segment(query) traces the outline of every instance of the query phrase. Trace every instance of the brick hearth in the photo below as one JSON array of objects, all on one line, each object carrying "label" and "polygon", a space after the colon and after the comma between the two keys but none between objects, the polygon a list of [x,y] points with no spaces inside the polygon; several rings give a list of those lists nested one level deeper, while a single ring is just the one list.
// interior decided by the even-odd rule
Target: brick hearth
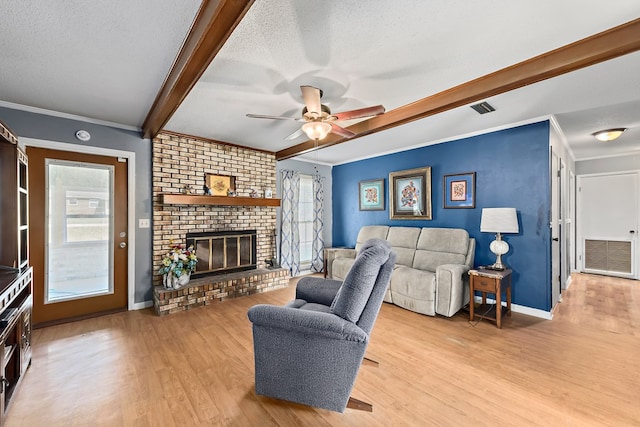
[{"label": "brick hearth", "polygon": [[154,307],[156,314],[161,316],[223,301],[229,299],[282,288],[288,286],[289,276],[289,271],[283,268],[277,269],[260,269],[205,277],[191,280],[187,286],[178,290],[166,289],[162,286],[154,286]]}]

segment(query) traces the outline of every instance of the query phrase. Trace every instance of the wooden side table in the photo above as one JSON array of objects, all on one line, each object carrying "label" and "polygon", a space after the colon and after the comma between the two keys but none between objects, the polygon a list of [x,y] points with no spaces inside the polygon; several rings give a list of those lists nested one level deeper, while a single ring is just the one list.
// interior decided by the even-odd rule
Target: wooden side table
[{"label": "wooden side table", "polygon": [[[502,292],[505,291],[506,295],[506,315],[511,317],[511,278],[512,270],[506,269],[501,271],[489,270],[481,268],[469,271],[470,281],[469,280],[470,292],[470,320],[473,321],[475,316],[490,320],[495,321],[498,328],[501,328],[502,308]],[[474,296],[476,290],[482,292],[482,303],[479,307],[475,307]],[[487,293],[495,294],[496,305],[490,305],[486,303]]]}]

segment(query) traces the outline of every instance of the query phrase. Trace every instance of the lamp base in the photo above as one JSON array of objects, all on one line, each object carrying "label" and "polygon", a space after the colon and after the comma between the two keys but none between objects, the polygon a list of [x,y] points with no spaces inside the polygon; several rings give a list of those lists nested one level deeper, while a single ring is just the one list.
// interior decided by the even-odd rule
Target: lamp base
[{"label": "lamp base", "polygon": [[483,269],[497,271],[503,271],[508,268],[502,264],[492,264],[494,265],[484,266]]},{"label": "lamp base", "polygon": [[496,262],[492,265],[490,269],[500,271],[504,270],[508,267],[502,263],[502,255],[506,254],[509,250],[509,246],[507,242],[502,240],[501,232],[496,233],[496,238],[490,245],[490,249],[496,256]]}]

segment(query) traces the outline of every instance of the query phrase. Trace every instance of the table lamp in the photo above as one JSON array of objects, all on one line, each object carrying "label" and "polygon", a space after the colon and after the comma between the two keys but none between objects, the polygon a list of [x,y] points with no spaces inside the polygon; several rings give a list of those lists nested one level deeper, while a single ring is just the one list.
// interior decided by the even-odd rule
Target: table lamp
[{"label": "table lamp", "polygon": [[487,232],[496,233],[496,239],[490,245],[490,249],[496,256],[496,262],[488,268],[499,270],[503,270],[507,268],[502,262],[501,257],[509,251],[509,246],[507,242],[502,240],[502,233],[519,233],[516,208],[483,208],[482,211],[480,228],[482,232]]}]

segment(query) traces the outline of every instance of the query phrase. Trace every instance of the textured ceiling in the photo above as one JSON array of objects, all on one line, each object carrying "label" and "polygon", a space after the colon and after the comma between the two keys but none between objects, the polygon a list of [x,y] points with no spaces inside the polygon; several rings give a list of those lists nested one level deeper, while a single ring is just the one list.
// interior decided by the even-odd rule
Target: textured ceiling
[{"label": "textured ceiling", "polygon": [[[305,140],[301,137],[291,142],[283,139],[301,125],[294,121],[275,121],[246,118],[246,113],[298,116],[303,106],[299,86],[307,83],[324,89],[323,102],[337,112],[381,103],[390,110],[640,17],[639,0],[604,2],[600,0],[486,0],[480,3],[460,0],[370,0],[366,1],[256,0],[233,33],[164,129],[276,152]],[[141,0],[29,2],[6,0],[0,2],[0,46],[3,60],[0,69],[0,102],[36,107],[134,127],[141,127],[195,17],[200,0]],[[637,113],[640,100],[640,53],[636,53],[487,99],[498,111],[481,116],[466,106],[308,154],[301,158],[333,164],[554,116],[577,159],[640,152],[640,132]],[[597,129],[611,126],[630,128],[618,142],[602,145],[589,135]]]},{"label": "textured ceiling", "polygon": [[[252,119],[245,117],[246,113],[299,116],[302,105],[299,85],[310,84],[324,89],[323,101],[335,112],[381,103],[390,110],[634,19],[640,16],[640,1],[603,2],[599,1],[521,1],[489,0],[481,2],[455,1],[375,1],[359,2],[329,1],[322,2],[289,0],[256,2],[178,110],[166,125],[166,129],[276,151],[304,141],[304,136],[292,142],[283,140],[300,126],[299,122]],[[467,107],[309,154],[301,157],[333,164],[385,151],[395,150],[550,115],[601,106],[593,87],[595,82],[587,81],[561,92],[566,99],[561,99],[556,83],[544,82],[522,90],[490,99],[499,110],[495,113],[481,117]],[[622,75],[609,83],[626,91],[640,69],[634,60],[634,68],[623,70]],[[591,96],[583,97],[582,91],[591,91]],[[573,83],[572,77],[557,80]]]},{"label": "textured ceiling", "polygon": [[2,58],[0,69],[0,101],[41,108],[140,128],[187,34],[200,4],[200,0],[134,0],[86,1],[76,0],[36,1],[2,0],[0,4],[0,50]]}]

